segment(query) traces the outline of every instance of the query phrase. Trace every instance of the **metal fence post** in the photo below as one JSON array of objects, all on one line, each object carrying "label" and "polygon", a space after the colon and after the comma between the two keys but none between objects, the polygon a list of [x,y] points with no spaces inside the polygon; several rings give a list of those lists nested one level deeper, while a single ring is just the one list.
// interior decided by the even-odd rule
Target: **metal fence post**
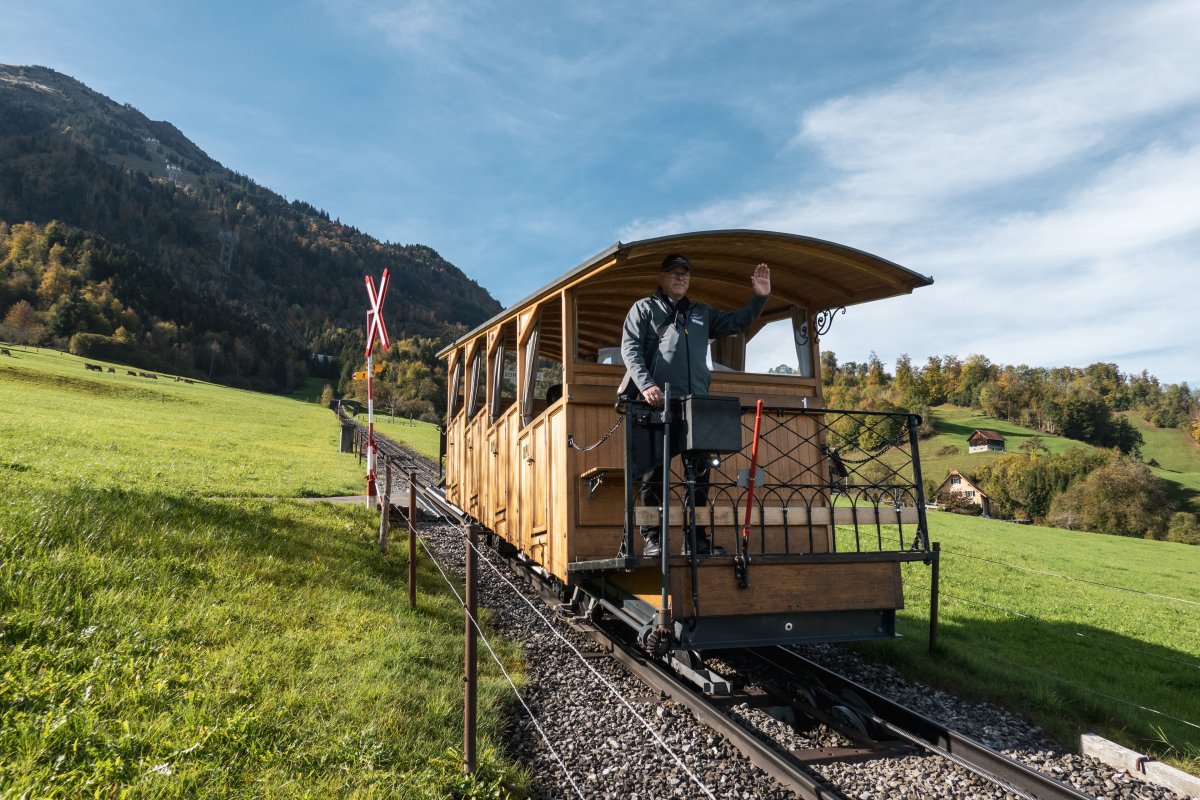
[{"label": "metal fence post", "polygon": [[391,477],[391,461],[385,456],[384,461],[384,483],[381,494],[381,515],[379,541],[379,548],[381,553],[386,552],[390,528],[390,514],[391,506],[390,499]]},{"label": "metal fence post", "polygon": [[477,574],[477,557],[478,527],[471,522],[467,527],[465,599],[464,728],[464,771],[470,775],[476,770],[476,717],[477,695],[477,632],[475,626],[477,606],[476,590]]},{"label": "metal fence post", "polygon": [[939,585],[940,577],[940,542],[933,542],[931,547],[933,556],[932,561],[929,642],[929,652],[932,653],[937,647],[938,626]]},{"label": "metal fence post", "polygon": [[408,539],[408,594],[410,609],[416,609],[416,556],[417,558],[415,525],[416,513],[416,472],[410,472],[408,476],[409,486],[408,513],[408,523],[407,527]]}]

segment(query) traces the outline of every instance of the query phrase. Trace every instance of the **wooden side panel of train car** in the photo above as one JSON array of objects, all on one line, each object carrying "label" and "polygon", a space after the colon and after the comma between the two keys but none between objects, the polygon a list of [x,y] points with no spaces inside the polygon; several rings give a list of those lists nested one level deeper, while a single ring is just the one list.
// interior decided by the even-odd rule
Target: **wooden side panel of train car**
[{"label": "wooden side panel of train car", "polygon": [[565,404],[559,404],[535,419],[516,435],[517,489],[518,507],[514,522],[504,537],[555,574],[566,575],[565,519],[567,503],[562,468],[565,455]]},{"label": "wooden side panel of train car", "polygon": [[[700,602],[702,613],[707,616],[727,616],[772,613],[810,613],[856,609],[898,609],[904,607],[900,564],[892,562],[860,562],[856,563],[751,564],[751,582],[759,591],[738,590],[733,568],[728,565],[710,566],[699,570]],[[656,570],[641,570],[636,572],[612,576],[613,581],[651,607],[660,603],[661,576]],[[693,616],[690,569],[672,569],[670,585],[671,605],[676,618]]]}]

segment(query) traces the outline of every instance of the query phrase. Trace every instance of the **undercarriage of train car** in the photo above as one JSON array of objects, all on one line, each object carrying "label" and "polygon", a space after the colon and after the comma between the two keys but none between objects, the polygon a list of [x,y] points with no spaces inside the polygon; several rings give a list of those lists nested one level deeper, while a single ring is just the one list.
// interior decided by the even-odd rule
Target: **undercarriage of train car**
[{"label": "undercarriage of train car", "polygon": [[[938,554],[929,541],[917,440],[920,418],[913,414],[796,407],[745,406],[735,397],[686,397],[657,410],[637,401],[617,405],[625,421],[626,454],[623,471],[598,469],[585,476],[580,505],[623,479],[624,541],[615,557],[570,563],[577,612],[608,613],[636,631],[647,651],[695,663],[690,651],[763,645],[891,638],[896,635],[896,610],[904,606],[900,565],[909,562],[933,563]],[[652,476],[633,442],[639,428],[660,438],[653,457],[659,460],[659,475]],[[661,555],[647,558],[639,555],[644,531],[660,533]]]}]

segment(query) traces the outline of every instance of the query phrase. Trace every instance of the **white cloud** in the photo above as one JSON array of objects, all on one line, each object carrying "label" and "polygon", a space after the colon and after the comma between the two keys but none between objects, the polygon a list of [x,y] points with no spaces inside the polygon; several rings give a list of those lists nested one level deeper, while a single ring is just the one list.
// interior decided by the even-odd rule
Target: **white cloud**
[{"label": "white cloud", "polygon": [[[1200,139],[1194,124],[1200,109],[1200,6],[1192,2],[1088,7],[1092,16],[1052,19],[1026,31],[1018,56],[983,66],[916,70],[886,88],[832,100],[799,115],[797,135],[778,155],[779,173],[792,176],[791,184],[686,211],[665,219],[636,221],[621,232],[624,240],[687,229],[758,227],[820,236],[870,250],[936,278],[938,283],[909,297],[850,311],[823,344],[856,361],[875,348],[887,362],[901,353],[883,353],[888,346],[918,354],[979,352],[1006,363],[1075,364],[1125,358],[1120,367],[1135,371],[1156,363],[1165,381],[1197,379],[1200,365],[1180,352],[1200,352],[1200,336],[1179,309],[1179,297],[1200,297],[1200,214]],[[818,155],[818,170],[803,159]]]}]

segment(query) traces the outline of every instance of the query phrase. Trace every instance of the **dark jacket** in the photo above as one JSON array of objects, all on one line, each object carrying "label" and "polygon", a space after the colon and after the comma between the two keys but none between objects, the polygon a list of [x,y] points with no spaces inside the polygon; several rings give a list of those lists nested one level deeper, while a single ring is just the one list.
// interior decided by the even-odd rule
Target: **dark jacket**
[{"label": "dark jacket", "polygon": [[630,310],[624,322],[621,349],[622,358],[636,387],[643,392],[653,384],[663,388],[669,381],[672,395],[708,394],[711,376],[707,363],[708,344],[710,340],[745,331],[760,316],[769,297],[754,295],[740,310],[728,312],[702,304],[691,304],[686,297],[675,304],[660,289],[653,296],[637,301]]}]

